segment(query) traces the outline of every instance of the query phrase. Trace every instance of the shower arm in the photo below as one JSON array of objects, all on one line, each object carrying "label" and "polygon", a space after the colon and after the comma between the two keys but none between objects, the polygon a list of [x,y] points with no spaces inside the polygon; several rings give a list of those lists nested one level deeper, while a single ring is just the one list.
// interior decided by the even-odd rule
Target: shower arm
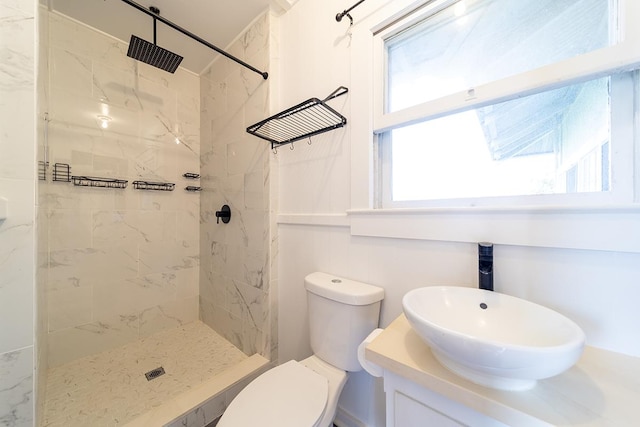
[{"label": "shower arm", "polygon": [[[153,41],[154,45],[157,45],[157,20],[156,16],[153,16]],[[160,14],[160,10],[156,7],[151,6],[149,9],[153,14],[159,16]]]},{"label": "shower arm", "polygon": [[210,43],[198,36],[170,21],[149,9],[131,0],[121,0],[129,5],[150,16],[154,19],[154,44],[155,42],[155,26],[156,20],[159,20],[166,25],[197,41],[213,50],[260,75],[266,80],[268,77],[268,73],[261,71]]}]

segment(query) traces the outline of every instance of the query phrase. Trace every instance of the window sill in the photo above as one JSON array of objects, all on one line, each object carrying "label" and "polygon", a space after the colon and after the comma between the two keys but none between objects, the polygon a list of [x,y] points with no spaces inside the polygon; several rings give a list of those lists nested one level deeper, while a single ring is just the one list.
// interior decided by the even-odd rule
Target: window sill
[{"label": "window sill", "polygon": [[594,250],[640,253],[640,204],[603,207],[599,206],[583,207],[478,207],[411,209],[371,209],[347,211],[352,235],[357,236],[464,242],[490,241],[497,244]]}]

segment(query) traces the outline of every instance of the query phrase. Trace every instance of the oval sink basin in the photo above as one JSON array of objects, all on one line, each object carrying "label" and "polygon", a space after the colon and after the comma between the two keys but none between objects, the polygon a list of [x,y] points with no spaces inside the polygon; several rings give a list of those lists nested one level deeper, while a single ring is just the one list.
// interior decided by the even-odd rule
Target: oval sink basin
[{"label": "oval sink basin", "polygon": [[564,316],[550,309],[528,301],[496,292],[473,288],[445,286],[436,286],[414,289],[403,296],[403,310],[412,328],[430,347],[436,359],[451,371],[480,385],[505,390],[524,390],[532,388],[538,379],[547,378],[561,373],[575,364],[584,350],[585,334],[578,325]]}]

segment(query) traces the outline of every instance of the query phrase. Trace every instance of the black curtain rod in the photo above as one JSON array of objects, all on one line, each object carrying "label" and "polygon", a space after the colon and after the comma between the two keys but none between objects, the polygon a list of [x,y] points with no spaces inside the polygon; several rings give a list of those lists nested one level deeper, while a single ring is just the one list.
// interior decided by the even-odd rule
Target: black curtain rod
[{"label": "black curtain rod", "polygon": [[122,1],[155,19],[159,20],[170,27],[195,40],[224,56],[249,69],[261,75],[265,81],[268,77],[268,73],[261,71],[241,60],[210,43],[198,36],[170,21],[160,15],[155,13],[143,6],[131,0],[122,0]]},{"label": "black curtain rod", "polygon": [[358,6],[366,0],[361,0],[349,8],[340,13],[339,12],[336,16],[336,22],[340,22],[344,16],[346,16],[350,19],[351,23],[352,24],[353,24],[353,20],[349,13],[352,10]]}]

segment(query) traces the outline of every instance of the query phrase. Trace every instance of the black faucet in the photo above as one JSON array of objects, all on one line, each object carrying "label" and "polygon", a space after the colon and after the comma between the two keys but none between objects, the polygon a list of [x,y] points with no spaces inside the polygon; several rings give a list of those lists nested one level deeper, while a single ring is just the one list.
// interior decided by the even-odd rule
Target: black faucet
[{"label": "black faucet", "polygon": [[493,243],[481,242],[478,245],[479,273],[479,288],[482,289],[493,291]]}]

